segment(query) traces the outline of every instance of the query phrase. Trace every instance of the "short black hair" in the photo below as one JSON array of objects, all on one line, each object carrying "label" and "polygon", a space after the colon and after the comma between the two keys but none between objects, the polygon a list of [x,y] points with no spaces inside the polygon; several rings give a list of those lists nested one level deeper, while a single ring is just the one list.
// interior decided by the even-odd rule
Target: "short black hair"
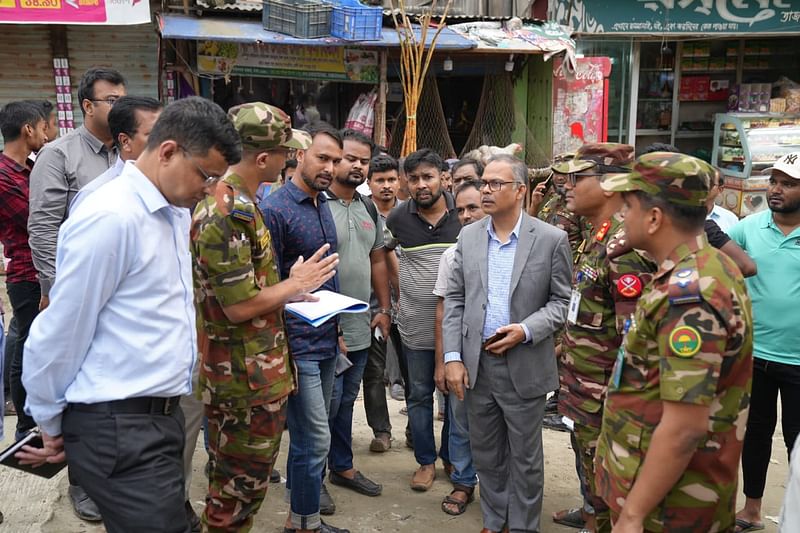
[{"label": "short black hair", "polygon": [[297,160],[295,159],[286,159],[284,169],[295,168],[297,168],[298,164]]},{"label": "short black hair", "polygon": [[470,188],[473,188],[480,192],[482,187],[482,181],[475,179],[466,179],[457,186],[454,192],[454,198],[457,198],[460,193]]},{"label": "short black hair", "polygon": [[125,86],[127,83],[125,78],[117,69],[102,67],[90,67],[83,75],[80,80],[78,88],[78,103],[82,110],[82,102],[85,100],[91,100],[95,99],[94,86],[97,81],[106,81],[113,85],[121,85]]},{"label": "short black hair", "polygon": [[399,165],[396,159],[388,155],[380,154],[371,159],[367,179],[371,179],[373,173],[378,172],[399,171]]},{"label": "short black hair", "polygon": [[54,109],[54,105],[50,101],[42,99],[36,99],[32,100],[24,100],[25,103],[29,103],[37,106],[40,110],[43,118],[47,121],[49,121],[50,116]]},{"label": "short black hair", "polygon": [[237,164],[242,158],[242,146],[239,134],[223,109],[215,103],[202,97],[193,96],[175,101],[166,107],[155,124],[148,139],[147,150],[155,149],[162,143],[169,140],[174,141],[192,155],[204,156],[215,147],[223,156],[229,165]]},{"label": "short black hair", "polygon": [[135,135],[139,126],[136,120],[136,111],[145,111],[156,112],[161,110],[162,105],[158,100],[149,97],[131,96],[125,96],[118,99],[110,111],[108,117],[108,122],[114,143],[119,148],[119,134],[124,133],[131,137]]},{"label": "short black hair", "polygon": [[643,149],[640,155],[642,155],[657,152],[661,152],[680,153],[679,149],[673,145],[665,143],[652,143]]},{"label": "short black hair", "polygon": [[470,158],[466,158],[458,161],[452,167],[451,171],[454,175],[460,168],[467,166],[474,166],[477,174],[480,177],[483,173],[484,167],[482,163],[475,159]]},{"label": "short black hair", "polygon": [[375,144],[372,139],[360,132],[352,129],[345,129],[341,130],[342,140],[351,140],[368,146],[370,150],[370,154],[373,155],[375,154]]},{"label": "short black hair", "polygon": [[632,194],[636,196],[642,206],[646,209],[657,207],[663,211],[677,228],[686,232],[690,232],[699,231],[703,229],[708,212],[706,206],[688,206],[671,203],[660,197],[651,195],[641,191],[634,191],[626,194]]},{"label": "short black hair", "polygon": [[407,174],[417,169],[420,165],[425,164],[429,165],[441,170],[443,164],[443,160],[439,154],[428,148],[422,148],[408,155],[405,159],[403,165],[404,172]]},{"label": "short black hair", "polygon": [[316,138],[316,136],[321,134],[328,135],[336,141],[340,149],[343,148],[343,139],[341,133],[335,128],[329,124],[324,122],[318,122],[312,125],[308,125],[303,129],[311,136],[312,140]]},{"label": "short black hair", "polygon": [[34,127],[41,121],[46,119],[42,114],[41,107],[29,101],[15,101],[7,104],[0,111],[0,133],[6,143],[15,141],[21,136],[22,128],[26,125],[30,125]]}]

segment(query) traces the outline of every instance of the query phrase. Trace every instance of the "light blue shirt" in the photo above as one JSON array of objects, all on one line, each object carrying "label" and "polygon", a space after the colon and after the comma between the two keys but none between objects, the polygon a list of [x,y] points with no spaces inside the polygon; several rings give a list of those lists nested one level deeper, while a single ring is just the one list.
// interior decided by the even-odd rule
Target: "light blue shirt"
[{"label": "light blue shirt", "polygon": [[713,207],[712,212],[708,214],[707,219],[712,220],[718,225],[723,232],[729,233],[730,229],[739,222],[739,218],[732,212],[716,204]]},{"label": "light blue shirt", "polygon": [[[488,281],[486,310],[482,335],[484,341],[496,333],[496,329],[511,324],[510,311],[510,287],[516,251],[522,219],[522,213],[509,237],[508,242],[502,243],[494,231],[492,219],[487,225],[488,240],[487,261],[487,275]],[[449,352],[444,355],[444,362],[461,361],[461,354],[456,352]],[[530,332],[525,325],[521,324],[525,334],[525,342],[530,342]]]},{"label": "light blue shirt", "polygon": [[73,213],[82,202],[91,194],[102,186],[109,182],[120,175],[126,163],[121,157],[118,157],[113,165],[106,171],[79,190],[77,194],[72,200],[69,207],[69,214]]},{"label": "light blue shirt", "polygon": [[742,247],[757,265],[757,275],[745,278],[752,303],[754,330],[754,356],[769,361],[800,366],[800,330],[795,309],[800,301],[800,228],[795,229],[789,236],[785,235],[775,224],[771,210],[767,210],[746,217],[730,230],[729,236]]},{"label": "light blue shirt", "polygon": [[171,206],[149,179],[131,162],[124,167],[121,175],[86,198],[82,205],[62,226],[59,233],[56,262],[57,276],[49,306],[34,320],[25,347],[25,362],[22,381],[27,393],[27,409],[43,430],[53,436],[61,434],[61,416],[68,403],[95,403],[143,396],[170,397],[190,393],[197,346],[189,240],[190,214],[187,209]]}]

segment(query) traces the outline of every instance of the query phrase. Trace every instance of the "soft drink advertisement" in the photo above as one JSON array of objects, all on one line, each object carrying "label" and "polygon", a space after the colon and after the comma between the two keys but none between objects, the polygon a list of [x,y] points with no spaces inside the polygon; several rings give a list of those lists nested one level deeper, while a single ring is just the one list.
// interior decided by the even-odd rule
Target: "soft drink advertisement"
[{"label": "soft drink advertisement", "polygon": [[117,25],[139,24],[150,22],[149,2],[145,0],[0,0],[0,23],[84,24]]},{"label": "soft drink advertisement", "polygon": [[590,57],[577,59],[575,72],[568,72],[560,57],[554,63],[553,96],[554,107],[553,116],[553,155],[573,152],[585,143],[605,142],[607,138],[608,103],[607,88],[612,65],[609,57]]}]

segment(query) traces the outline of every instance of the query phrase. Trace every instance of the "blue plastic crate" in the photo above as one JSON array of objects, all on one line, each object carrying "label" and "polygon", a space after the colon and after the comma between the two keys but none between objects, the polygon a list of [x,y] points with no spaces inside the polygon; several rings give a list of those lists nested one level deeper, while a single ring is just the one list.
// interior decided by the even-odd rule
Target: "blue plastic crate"
[{"label": "blue plastic crate", "polygon": [[292,0],[286,2],[279,0],[264,0],[262,17],[263,27],[268,30],[286,34],[301,38],[313,38],[330,36],[332,5],[316,1]]},{"label": "blue plastic crate", "polygon": [[383,8],[365,6],[356,0],[334,0],[332,4],[333,10],[331,17],[331,35],[345,40],[364,41],[381,39]]}]

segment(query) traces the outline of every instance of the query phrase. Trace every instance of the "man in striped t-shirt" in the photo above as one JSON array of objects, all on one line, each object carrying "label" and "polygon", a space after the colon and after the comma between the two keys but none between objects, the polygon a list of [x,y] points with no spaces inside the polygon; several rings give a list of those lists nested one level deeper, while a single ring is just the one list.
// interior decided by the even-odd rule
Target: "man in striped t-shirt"
[{"label": "man in striped t-shirt", "polygon": [[[436,449],[433,430],[433,409],[435,349],[434,327],[437,298],[433,293],[440,257],[445,250],[456,242],[461,227],[452,196],[444,190],[441,173],[442,158],[430,149],[421,149],[405,158],[404,165],[410,196],[408,201],[391,212],[385,224],[393,236],[387,247],[391,249],[399,245],[404,250],[400,258],[399,281],[400,291],[398,321],[409,376],[407,404],[416,460],[420,466],[412,478],[411,489],[425,492],[432,486],[435,476]],[[445,463],[449,464],[446,435],[444,430],[440,454]]]}]

